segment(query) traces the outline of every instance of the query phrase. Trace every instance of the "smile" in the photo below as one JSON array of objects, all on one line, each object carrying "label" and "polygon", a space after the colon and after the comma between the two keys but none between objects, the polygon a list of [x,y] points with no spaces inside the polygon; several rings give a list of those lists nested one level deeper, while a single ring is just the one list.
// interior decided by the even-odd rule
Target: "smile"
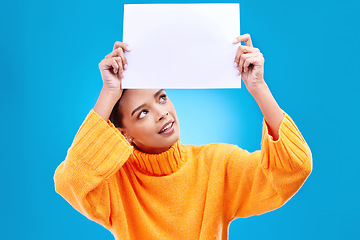
[{"label": "smile", "polygon": [[163,126],[163,127],[159,132],[159,134],[169,134],[173,132],[174,130],[174,121],[172,121],[167,123]]}]

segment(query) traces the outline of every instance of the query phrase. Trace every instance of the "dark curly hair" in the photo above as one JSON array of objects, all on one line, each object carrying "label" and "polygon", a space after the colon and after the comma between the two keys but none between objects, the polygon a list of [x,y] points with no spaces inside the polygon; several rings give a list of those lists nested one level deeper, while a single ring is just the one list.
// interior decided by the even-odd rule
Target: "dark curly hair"
[{"label": "dark curly hair", "polygon": [[110,115],[109,120],[113,123],[115,127],[123,128],[124,126],[122,121],[123,117],[122,113],[119,107],[119,103],[126,90],[127,89],[123,89],[122,95],[115,105]]}]

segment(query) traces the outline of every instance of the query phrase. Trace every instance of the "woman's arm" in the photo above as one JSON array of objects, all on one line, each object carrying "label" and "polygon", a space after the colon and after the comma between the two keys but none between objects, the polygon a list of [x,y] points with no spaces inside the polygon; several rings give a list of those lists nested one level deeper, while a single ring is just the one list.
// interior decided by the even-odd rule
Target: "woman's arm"
[{"label": "woman's arm", "polygon": [[238,37],[234,40],[234,44],[244,41],[246,46],[240,45],[239,47],[234,61],[235,65],[238,69],[245,84],[248,90],[252,95],[256,101],[261,110],[263,114],[269,130],[269,133],[276,141],[279,137],[279,128],[282,120],[284,116],[283,112],[275,100],[263,78],[264,68],[264,59],[262,54],[258,48],[254,48],[252,44],[251,38],[249,34],[245,34]]},{"label": "woman's arm", "polygon": [[116,181],[114,176],[128,159],[133,150],[133,148],[117,129],[113,127],[94,111],[92,109],[76,134],[71,146],[68,150],[66,158],[57,168],[54,175],[55,190],[60,195],[77,210],[90,219],[95,221],[107,227],[111,226],[111,202],[110,193]]},{"label": "woman's arm", "polygon": [[268,131],[267,124],[263,120],[263,135],[261,145],[261,150],[250,153],[235,146],[224,154],[226,166],[225,203],[228,219],[232,219],[240,217],[246,217],[261,214],[276,209],[284,204],[298,191],[312,171],[312,155],[310,149],[291,117],[284,112],[284,117],[280,125],[278,140],[274,141]]},{"label": "woman's arm", "polygon": [[238,69],[247,88],[254,98],[259,106],[264,116],[263,127],[263,134],[261,146],[261,150],[251,153],[235,148],[225,161],[227,165],[226,175],[228,176],[226,184],[226,197],[227,215],[229,219],[251,216],[255,214],[261,214],[275,209],[281,206],[289,200],[299,189],[312,171],[312,157],[310,149],[293,121],[278,105],[272,95],[263,78],[264,64],[264,59],[259,49],[252,47],[250,35],[246,34],[237,38],[233,43],[245,42],[245,46],[240,45],[235,58],[235,65]]},{"label": "woman's arm", "polygon": [[113,177],[127,160],[132,152],[133,148],[123,136],[113,125],[107,121],[115,104],[121,96],[122,92],[121,85],[121,76],[126,60],[123,56],[123,50],[127,45],[117,41],[114,46],[113,51],[103,59],[99,65],[104,84],[94,109],[92,109],[78,131],[68,152],[66,158],[57,168],[54,175],[55,190],[77,210],[89,218],[107,227],[111,226],[111,202],[110,193],[116,184]]},{"label": "woman's arm", "polygon": [[121,86],[121,79],[124,75],[122,74],[127,67],[127,61],[124,54],[124,50],[131,51],[128,45],[122,42],[117,42],[114,43],[113,51],[104,58],[99,64],[99,68],[101,72],[103,83],[103,87],[101,91],[100,95],[93,109],[97,113],[106,121],[108,120],[111,113],[115,104],[120,98],[122,94],[123,90]]},{"label": "woman's arm", "polygon": [[264,116],[266,123],[268,127],[269,133],[273,138],[275,141],[279,139],[279,128],[284,116],[282,109],[281,109],[272,95],[267,85],[265,83],[263,86],[259,86],[257,90],[252,92],[252,94],[257,103],[261,110]]}]

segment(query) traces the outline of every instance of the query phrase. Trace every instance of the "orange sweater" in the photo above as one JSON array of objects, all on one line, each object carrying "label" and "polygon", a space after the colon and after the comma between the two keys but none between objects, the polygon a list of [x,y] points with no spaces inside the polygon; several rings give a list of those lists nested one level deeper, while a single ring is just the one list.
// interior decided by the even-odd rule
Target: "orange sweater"
[{"label": "orange sweater", "polygon": [[250,153],[234,145],[216,143],[200,146],[184,145],[179,141],[168,150],[160,154],[147,154],[139,151],[130,145],[110,121],[106,122],[95,112],[91,110],[76,135],[65,160],[56,169],[54,177],[56,191],[61,195],[77,210],[90,219],[102,225],[113,233],[116,240],[125,239],[227,239],[229,223],[236,218],[260,214],[279,208],[295,194],[305,181],[312,168],[312,159],[310,150],[291,118],[285,113],[279,130],[280,138],[275,142],[269,134],[266,123],[263,119],[263,136],[260,150]]}]

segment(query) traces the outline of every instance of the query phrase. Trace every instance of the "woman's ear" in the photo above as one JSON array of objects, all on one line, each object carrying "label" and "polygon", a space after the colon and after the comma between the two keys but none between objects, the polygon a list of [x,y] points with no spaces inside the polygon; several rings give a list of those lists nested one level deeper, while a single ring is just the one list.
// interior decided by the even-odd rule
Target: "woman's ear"
[{"label": "woman's ear", "polygon": [[121,128],[118,128],[117,126],[117,128],[120,132],[126,139],[130,144],[133,142],[133,138],[129,135],[125,129]]}]

